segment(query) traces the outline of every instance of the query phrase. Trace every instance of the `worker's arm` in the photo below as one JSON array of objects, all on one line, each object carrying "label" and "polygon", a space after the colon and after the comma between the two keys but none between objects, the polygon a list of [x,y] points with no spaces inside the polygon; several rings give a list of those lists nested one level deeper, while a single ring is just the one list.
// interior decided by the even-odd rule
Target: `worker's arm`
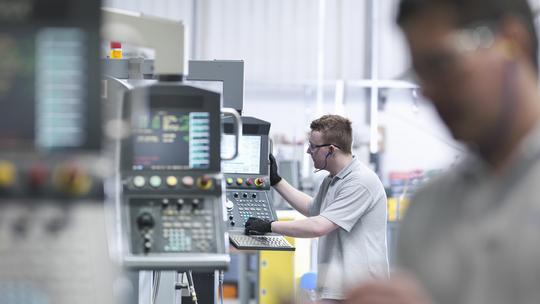
[{"label": "worker's arm", "polygon": [[271,223],[271,231],[276,233],[285,235],[293,237],[306,238],[310,238],[319,237],[325,235],[338,228],[339,226],[322,216],[315,216],[304,219],[292,221],[276,221]]},{"label": "worker's arm", "polygon": [[274,189],[295,209],[299,212],[305,216],[309,216],[309,210],[311,206],[311,203],[313,199],[312,197],[298,190],[289,184],[286,180],[282,179],[281,181],[274,185]]}]

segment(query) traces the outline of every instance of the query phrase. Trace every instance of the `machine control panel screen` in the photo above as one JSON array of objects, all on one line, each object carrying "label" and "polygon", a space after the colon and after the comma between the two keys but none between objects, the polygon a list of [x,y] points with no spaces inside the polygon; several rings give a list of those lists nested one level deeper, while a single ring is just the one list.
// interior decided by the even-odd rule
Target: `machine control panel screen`
[{"label": "machine control panel screen", "polygon": [[[222,169],[224,173],[243,174],[260,174],[261,141],[261,136],[255,136],[243,135],[240,139],[238,157],[229,161],[222,161]],[[234,152],[235,136],[233,135],[224,134],[222,137],[222,144],[221,148],[224,155],[229,155]]]},{"label": "machine control panel screen", "polygon": [[92,1],[70,1],[66,0],[44,1],[0,1],[0,149],[20,151],[99,150],[101,141],[101,112],[99,98],[99,49],[100,5]]},{"label": "machine control panel screen", "polygon": [[141,114],[136,116],[133,128],[133,151],[132,170],[175,170],[208,169],[210,164],[210,117],[208,112],[192,112],[180,109],[166,108],[156,108],[151,110],[149,114]]}]

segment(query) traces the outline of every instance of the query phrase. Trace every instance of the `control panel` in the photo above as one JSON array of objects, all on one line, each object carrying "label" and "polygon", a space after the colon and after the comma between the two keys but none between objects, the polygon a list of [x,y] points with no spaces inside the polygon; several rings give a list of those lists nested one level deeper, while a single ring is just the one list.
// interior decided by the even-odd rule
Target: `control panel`
[{"label": "control panel", "polygon": [[[229,230],[243,230],[245,222],[249,217],[257,217],[272,220],[278,220],[268,195],[270,190],[268,160],[269,142],[268,135],[270,127],[270,123],[253,117],[242,117],[243,128],[243,135],[240,139],[240,145],[239,154],[236,159],[222,163],[222,168],[225,174],[226,192],[227,225]],[[222,139],[222,150],[226,151],[231,149],[232,142],[231,135],[225,134]],[[231,131],[231,123],[225,120],[224,124],[226,133]]]},{"label": "control panel", "polygon": [[268,188],[266,184],[267,183],[266,178],[262,176],[256,177],[258,176],[235,176],[229,175],[226,180],[227,189],[263,189]]},{"label": "control panel", "polygon": [[129,294],[124,294],[115,287],[120,282],[124,283],[125,288],[137,288],[123,275],[119,266],[111,258],[110,253],[114,248],[107,237],[108,218],[107,211],[100,200],[69,201],[28,199],[7,199],[0,202],[0,240],[0,303],[102,303],[108,304],[125,303],[134,303],[134,299],[123,299]]},{"label": "control panel", "polygon": [[101,18],[101,1],[65,0],[49,1],[2,1],[0,17],[0,41],[2,56],[0,99],[0,303],[53,303],[60,304],[83,303],[133,303],[133,299],[124,299],[126,291],[135,287],[124,275],[118,264],[112,259],[116,249],[108,228],[113,227],[111,209],[104,201],[103,178],[114,171],[109,166],[100,165],[113,160],[103,155],[102,112],[100,97],[100,69],[99,58]]},{"label": "control panel", "polygon": [[[220,202],[215,200],[215,196],[219,194],[221,183],[218,179],[204,175],[197,178],[188,175],[184,176],[167,175],[163,176],[157,175],[137,175],[126,179],[124,191],[129,209],[129,221],[132,232],[131,246],[133,253],[146,255],[154,253],[209,253],[216,252],[219,229],[219,223],[223,222],[223,218],[215,217],[220,214],[214,209],[220,206]],[[178,191],[185,194],[178,196]],[[149,195],[152,191],[156,194]]]},{"label": "control panel", "polygon": [[[117,293],[114,289],[115,282],[126,279],[121,269],[110,254],[116,250],[107,229],[112,223],[106,221],[111,218],[112,208],[108,208],[104,203],[103,186],[103,174],[95,164],[104,161],[99,157],[84,156],[73,154],[55,155],[46,155],[24,152],[16,154],[0,153],[0,232],[0,303],[88,303],[96,301],[100,303],[129,303],[132,299],[123,299],[125,295]],[[84,285],[71,283],[84,281]]]},{"label": "control panel", "polygon": [[182,270],[207,271],[226,268],[230,260],[227,247],[224,207],[224,180],[220,170],[220,96],[216,93],[184,85],[157,82],[148,86],[137,87],[127,92],[124,100],[122,117],[131,123],[132,129],[130,136],[121,142],[119,159],[120,169],[119,186],[121,194],[118,200],[122,221],[122,239],[126,240],[123,260],[126,266],[137,269]]},{"label": "control panel", "polygon": [[0,196],[5,199],[44,199],[63,200],[84,199],[103,199],[103,191],[102,178],[107,173],[89,164],[101,161],[98,157],[73,157],[69,155],[41,156],[31,153],[20,153],[16,156],[3,154],[0,160]]},{"label": "control panel", "polygon": [[271,220],[277,220],[274,208],[271,206],[267,191],[242,189],[235,189],[233,190],[228,190],[226,204],[229,229],[238,228],[243,229],[246,221],[249,217],[256,217]]},{"label": "control panel", "polygon": [[229,229],[239,228],[243,229],[246,220],[250,217],[257,217],[272,220],[277,220],[274,210],[270,205],[270,201],[268,197],[269,183],[267,179],[262,176],[227,174],[226,183],[227,187],[226,204],[228,223]]},{"label": "control panel", "polygon": [[[257,237],[244,235],[245,223],[250,216],[273,221],[278,220],[275,210],[269,196],[270,189],[269,174],[269,135],[270,123],[253,117],[242,117],[243,129],[243,135],[240,139],[240,148],[238,152],[238,156],[235,160],[222,163],[222,168],[225,174],[226,190],[227,226],[230,234],[229,239],[232,245],[241,250],[294,250],[294,246],[290,245],[283,236],[275,234],[269,234]],[[222,141],[223,150],[230,149],[231,141],[226,134]],[[230,131],[230,124],[225,120],[225,132]]]}]

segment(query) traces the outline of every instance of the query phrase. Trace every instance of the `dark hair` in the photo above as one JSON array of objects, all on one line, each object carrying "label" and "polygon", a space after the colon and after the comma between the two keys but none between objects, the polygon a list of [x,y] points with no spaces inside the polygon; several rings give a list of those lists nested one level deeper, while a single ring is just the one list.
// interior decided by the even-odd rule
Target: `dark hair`
[{"label": "dark hair", "polygon": [[535,71],[538,71],[538,39],[535,28],[533,13],[527,0],[401,0],[398,10],[397,19],[397,23],[402,27],[408,21],[430,11],[436,8],[449,8],[454,9],[457,17],[457,25],[460,27],[466,27],[478,23],[485,22],[489,24],[499,24],[505,17],[512,16],[518,17],[528,32],[532,48],[532,54],[530,54]]},{"label": "dark hair", "polygon": [[352,132],[351,121],[341,116],[337,115],[325,115],[311,122],[310,127],[312,131],[317,131],[321,132],[326,144],[327,143],[332,144],[337,146],[344,152],[350,154],[352,153]]}]

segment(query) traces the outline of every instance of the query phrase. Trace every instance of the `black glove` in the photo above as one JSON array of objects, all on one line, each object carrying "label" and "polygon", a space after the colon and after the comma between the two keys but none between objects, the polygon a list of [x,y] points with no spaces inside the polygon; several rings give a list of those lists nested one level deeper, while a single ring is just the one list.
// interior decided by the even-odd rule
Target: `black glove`
[{"label": "black glove", "polygon": [[280,182],[283,179],[279,176],[278,171],[277,162],[272,154],[269,154],[270,166],[270,182],[271,186],[273,186]]},{"label": "black glove", "polygon": [[274,221],[271,221],[259,218],[253,217],[249,217],[245,224],[245,233],[246,235],[255,234],[263,234],[271,232],[271,223]]}]

